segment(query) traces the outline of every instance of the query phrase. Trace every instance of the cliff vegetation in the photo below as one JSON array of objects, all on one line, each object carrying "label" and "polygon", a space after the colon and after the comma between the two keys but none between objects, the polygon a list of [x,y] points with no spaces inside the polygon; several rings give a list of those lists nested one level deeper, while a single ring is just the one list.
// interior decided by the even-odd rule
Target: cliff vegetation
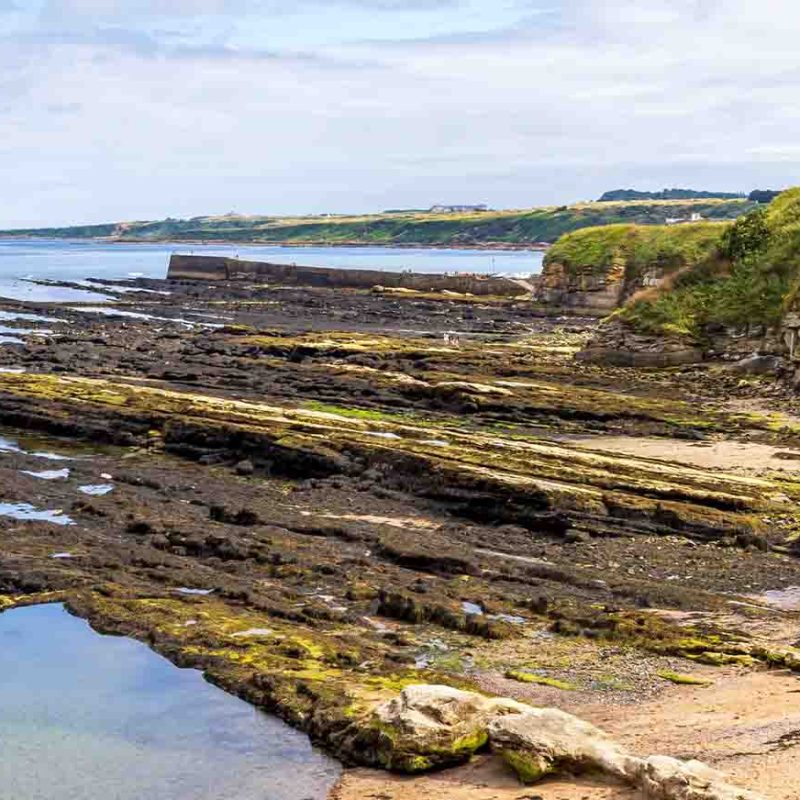
[{"label": "cliff vegetation", "polygon": [[563,235],[582,228],[623,223],[645,225],[664,224],[668,218],[687,218],[696,213],[707,219],[734,220],[755,206],[745,199],[705,199],[591,203],[517,210],[461,213],[401,212],[356,216],[322,216],[288,217],[230,215],[64,227],[2,231],[0,235],[51,238],[104,238],[123,241],[221,241],[236,243],[344,245],[349,244],[365,245],[478,246],[490,244],[522,247],[544,242],[551,243]]},{"label": "cliff vegetation", "polygon": [[[784,192],[769,206],[752,211],[731,225],[719,228],[720,234],[716,242],[710,242],[708,257],[692,261],[658,287],[637,294],[618,312],[619,318],[640,332],[656,334],[681,334],[700,340],[708,326],[761,327],[771,328],[777,325],[800,291],[800,187]],[[680,227],[674,235],[686,238],[687,247],[694,237],[688,227]]]},{"label": "cliff vegetation", "polygon": [[720,238],[728,227],[726,223],[712,222],[701,222],[692,224],[668,226],[646,226],[630,224],[621,224],[583,229],[562,237],[548,252],[546,263],[561,265],[568,277],[574,278],[584,274],[603,276],[616,265],[624,267],[625,281],[633,281],[650,271],[669,272],[706,262],[715,253]]}]

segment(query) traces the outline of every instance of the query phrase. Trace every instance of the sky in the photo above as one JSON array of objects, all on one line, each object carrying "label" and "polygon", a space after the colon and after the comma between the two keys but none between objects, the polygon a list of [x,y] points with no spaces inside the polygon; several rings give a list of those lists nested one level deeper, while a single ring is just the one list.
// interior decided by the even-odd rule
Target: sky
[{"label": "sky", "polygon": [[597,198],[605,189],[688,187],[732,192],[800,184],[800,6],[793,0],[249,0],[0,0],[0,228],[237,213],[287,214],[360,212],[446,203],[486,203],[497,208],[519,208]]}]

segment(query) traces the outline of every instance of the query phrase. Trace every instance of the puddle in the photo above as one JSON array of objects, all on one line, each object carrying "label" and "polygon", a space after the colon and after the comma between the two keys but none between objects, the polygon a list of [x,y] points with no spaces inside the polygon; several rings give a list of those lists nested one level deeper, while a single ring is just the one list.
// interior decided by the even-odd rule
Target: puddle
[{"label": "puddle", "polygon": [[0,322],[24,322],[59,323],[63,321],[57,318],[22,312],[18,312],[0,311]]},{"label": "puddle", "polygon": [[479,554],[515,561],[522,563],[535,564],[535,565],[547,563],[544,559],[532,557],[516,555],[488,549],[476,548],[475,552]]},{"label": "puddle", "polygon": [[758,595],[750,595],[751,599],[780,610],[787,611],[800,611],[800,587],[789,587],[781,590],[770,590]]},{"label": "puddle", "polygon": [[403,438],[396,434],[391,432],[369,431],[363,432],[367,435],[384,439],[391,440],[399,440]]},{"label": "puddle", "polygon": [[69,309],[80,313],[95,314],[110,317],[114,317],[153,321],[164,321],[171,322],[176,320],[164,318],[141,312],[136,312],[110,307],[97,307],[88,306],[84,307],[76,307]]},{"label": "puddle", "polygon": [[31,452],[21,451],[20,452],[31,456],[31,457],[54,461],[73,461],[75,458],[55,453],[42,451],[35,451]]},{"label": "puddle", "polygon": [[[29,450],[22,446],[18,440],[0,435],[0,453],[10,453],[29,456],[46,460],[55,461],[73,461],[77,458],[48,451],[33,450]],[[33,444],[42,440],[33,440]]]},{"label": "puddle", "polygon": [[108,302],[115,298],[92,291],[68,288],[56,285],[50,285],[45,281],[35,281],[32,276],[13,279],[0,278],[0,298],[30,303]]},{"label": "puddle", "polygon": [[320,594],[311,594],[312,598],[321,600],[324,603],[329,606],[332,611],[340,612],[344,612],[348,611],[347,606],[337,604],[337,600],[335,596]]},{"label": "puddle", "polygon": [[22,521],[37,521],[50,523],[63,526],[70,526],[75,524],[74,521],[60,510],[41,510],[27,503],[6,503],[0,502],[0,516]]},{"label": "puddle", "polygon": [[174,590],[180,594],[194,596],[206,596],[211,594],[216,590],[212,589],[195,589],[184,587],[179,587]]},{"label": "puddle", "polygon": [[88,313],[102,315],[102,316],[161,322],[179,324],[188,327],[199,327],[215,329],[224,327],[223,325],[189,320],[178,317],[174,318],[158,316],[142,312],[136,312],[115,308],[111,306],[107,307],[100,307],[87,306],[83,307],[73,307],[71,310],[82,313]]},{"label": "puddle", "polygon": [[13,326],[0,325],[0,335],[9,335],[13,337],[26,336],[41,336],[50,335],[54,332],[49,329],[37,329],[21,328]]},{"label": "puddle", "polygon": [[528,623],[528,619],[518,616],[506,614],[496,614],[494,615],[490,615],[488,619],[503,621],[512,624],[523,625]]},{"label": "puddle", "polygon": [[25,452],[19,445],[18,443],[10,439],[0,436],[0,452],[25,454]]},{"label": "puddle", "polygon": [[472,615],[483,616],[484,612],[483,608],[479,605],[465,600],[462,604],[462,608],[464,612],[468,615]]},{"label": "puddle", "polygon": [[441,640],[435,639],[423,645],[423,650],[415,656],[415,668],[419,670],[427,669],[437,657],[449,651],[449,647]]},{"label": "puddle", "polygon": [[193,311],[187,311],[187,316],[198,317],[210,319],[217,319],[231,321],[235,321],[235,316],[226,314],[212,313]]},{"label": "puddle", "polygon": [[93,496],[105,496],[114,490],[114,486],[110,484],[99,484],[95,485],[87,485],[78,487],[78,491],[86,495]]},{"label": "puddle", "polygon": [[17,800],[81,800],[105,798],[119,800],[323,800],[341,773],[340,765],[313,748],[306,736],[204,681],[198,671],[178,669],[136,640],[97,635],[88,625],[55,605],[19,609],[0,616],[0,796]]},{"label": "puddle", "polygon": [[23,340],[13,336],[0,335],[0,344],[4,344],[23,345],[25,344]]},{"label": "puddle", "polygon": [[70,474],[70,470],[66,468],[59,470],[47,470],[38,472],[23,470],[21,473],[41,480],[53,481],[58,480],[65,480],[69,478]]},{"label": "puddle", "polygon": [[74,558],[73,554],[66,552],[61,553],[54,553],[49,556],[51,559],[60,560],[66,560]]}]

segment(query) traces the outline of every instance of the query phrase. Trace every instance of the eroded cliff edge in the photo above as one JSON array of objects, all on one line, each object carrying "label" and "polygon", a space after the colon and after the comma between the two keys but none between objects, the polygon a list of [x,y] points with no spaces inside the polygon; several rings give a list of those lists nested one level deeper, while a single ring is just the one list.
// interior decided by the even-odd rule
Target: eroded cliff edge
[{"label": "eroded cliff edge", "polygon": [[612,226],[588,229],[563,237],[548,253],[541,282],[540,300],[570,310],[585,310],[605,317],[581,358],[618,365],[671,366],[711,359],[740,360],[750,356],[769,359],[753,363],[753,370],[794,373],[793,361],[800,325],[796,310],[800,281],[800,188],[782,193],[771,205],[756,209],[733,223],[703,223],[668,226]]}]

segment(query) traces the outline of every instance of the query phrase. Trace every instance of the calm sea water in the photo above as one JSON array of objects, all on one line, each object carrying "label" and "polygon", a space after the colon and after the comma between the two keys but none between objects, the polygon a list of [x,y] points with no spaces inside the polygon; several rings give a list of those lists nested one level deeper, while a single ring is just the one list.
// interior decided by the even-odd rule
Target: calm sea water
[{"label": "calm sea water", "polygon": [[470,272],[524,275],[537,274],[541,269],[543,253],[530,251],[441,250],[367,247],[363,248],[335,248],[313,247],[293,248],[246,246],[147,244],[111,244],[86,241],[0,239],[0,297],[57,302],[104,299],[100,295],[53,287],[39,288],[25,280],[54,280],[75,282],[90,278],[112,279],[116,280],[135,277],[165,278],[170,254],[174,252],[231,256],[282,263],[362,269],[409,270],[417,272]]},{"label": "calm sea water", "polygon": [[0,796],[5,800],[300,800],[322,800],[338,777],[341,768],[333,761],[312,748],[305,736],[205,682],[197,671],[178,669],[134,640],[96,635],[85,622],[70,616],[62,607],[54,605],[20,609],[0,614]]}]

